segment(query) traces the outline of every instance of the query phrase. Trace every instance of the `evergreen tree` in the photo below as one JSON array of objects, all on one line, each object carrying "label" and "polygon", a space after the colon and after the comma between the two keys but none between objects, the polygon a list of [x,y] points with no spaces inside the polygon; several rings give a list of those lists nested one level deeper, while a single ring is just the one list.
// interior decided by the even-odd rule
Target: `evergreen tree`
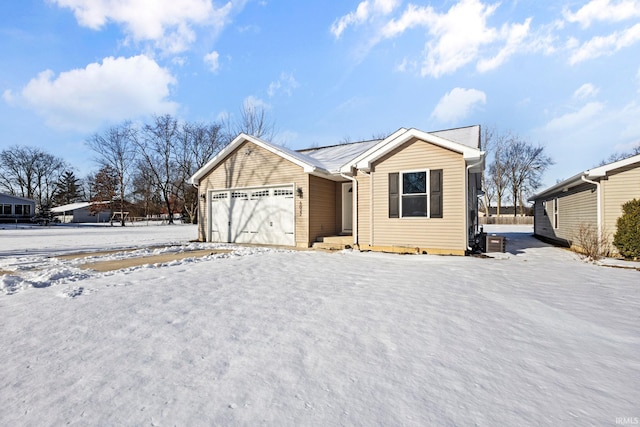
[{"label": "evergreen tree", "polygon": [[61,176],[56,183],[56,187],[53,199],[55,205],[59,206],[78,202],[83,200],[83,196],[84,196],[80,179],[79,180],[71,170],[66,170]]}]

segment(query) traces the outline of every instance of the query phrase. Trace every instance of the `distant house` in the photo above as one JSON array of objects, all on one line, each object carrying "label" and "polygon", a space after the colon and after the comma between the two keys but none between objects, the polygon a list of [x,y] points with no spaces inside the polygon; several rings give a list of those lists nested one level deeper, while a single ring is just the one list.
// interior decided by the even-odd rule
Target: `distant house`
[{"label": "distant house", "polygon": [[28,222],[35,215],[35,201],[30,199],[4,193],[0,193],[0,222]]},{"label": "distant house", "polygon": [[364,250],[402,251],[404,247],[419,252],[464,255],[470,248],[474,235],[478,230],[478,197],[485,155],[479,148],[480,126],[462,128],[433,132],[402,128],[383,139],[294,151],[242,133],[189,179],[199,190],[199,240],[204,241],[271,244],[308,247],[319,241],[343,235],[349,245]]},{"label": "distant house", "polygon": [[[533,196],[529,200],[534,202],[534,234],[539,237],[566,246],[578,246],[577,237],[579,228],[586,225],[594,228],[600,236],[604,235],[613,236],[617,230],[616,223],[622,212],[622,204],[635,198],[640,198],[640,154],[629,158],[584,171]],[[615,248],[611,246],[608,251],[615,252]]]},{"label": "distant house", "polygon": [[92,213],[90,210],[90,206],[94,203],[88,202],[79,202],[77,203],[73,203],[52,208],[51,212],[54,217],[62,223],[85,223],[108,222],[110,219],[111,213],[109,209],[100,212]]}]

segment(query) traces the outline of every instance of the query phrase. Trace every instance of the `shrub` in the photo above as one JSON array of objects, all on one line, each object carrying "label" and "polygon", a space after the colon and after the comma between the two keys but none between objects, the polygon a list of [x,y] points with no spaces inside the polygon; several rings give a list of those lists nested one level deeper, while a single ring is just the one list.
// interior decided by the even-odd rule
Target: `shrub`
[{"label": "shrub", "polygon": [[627,202],[622,205],[623,214],[617,219],[617,231],[614,236],[614,244],[622,256],[635,259],[640,258],[640,200],[634,199]]},{"label": "shrub", "polygon": [[576,246],[576,250],[588,259],[596,261],[607,255],[609,250],[610,236],[603,232],[598,233],[597,227],[591,224],[581,223],[578,228],[574,244]]}]

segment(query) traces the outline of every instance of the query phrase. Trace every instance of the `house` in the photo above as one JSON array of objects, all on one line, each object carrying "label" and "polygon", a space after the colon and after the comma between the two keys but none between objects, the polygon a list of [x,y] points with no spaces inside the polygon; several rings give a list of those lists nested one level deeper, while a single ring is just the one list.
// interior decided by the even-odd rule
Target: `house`
[{"label": "house", "polygon": [[402,128],[383,139],[294,151],[242,133],[188,180],[199,189],[199,241],[253,243],[308,247],[328,236],[347,235],[351,246],[364,250],[405,251],[464,255],[470,248],[470,243],[478,229],[478,197],[485,155],[480,149],[480,126],[473,126],[430,133],[414,129]]},{"label": "house", "polygon": [[52,208],[51,212],[54,217],[62,223],[87,223],[108,222],[110,219],[111,213],[108,208],[101,212],[92,213],[90,208],[93,203],[89,202],[78,202]]},{"label": "house", "polygon": [[[578,237],[579,229],[588,226],[596,230],[598,236],[611,237],[615,234],[617,219],[622,215],[622,204],[635,198],[640,198],[640,154],[625,159],[584,171],[547,189],[532,196],[529,201],[534,202],[534,234],[541,239],[569,247],[578,245]],[[609,246],[609,252],[615,252],[615,247]]]},{"label": "house", "polygon": [[0,193],[0,222],[29,222],[35,213],[35,201],[30,199],[4,193]]}]

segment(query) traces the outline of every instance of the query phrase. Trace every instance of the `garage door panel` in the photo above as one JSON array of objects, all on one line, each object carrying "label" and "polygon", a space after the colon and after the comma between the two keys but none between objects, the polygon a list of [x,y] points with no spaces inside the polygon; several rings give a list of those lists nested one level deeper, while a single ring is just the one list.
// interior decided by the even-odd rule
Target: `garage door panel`
[{"label": "garage door panel", "polygon": [[240,243],[273,244],[295,246],[294,221],[294,194],[292,185],[274,188],[260,188],[237,191],[227,191],[228,199],[223,199],[222,192],[211,194],[220,198],[216,202],[212,201],[212,227],[211,234],[214,241],[216,235],[224,236],[224,231],[226,227],[228,237],[226,241]]},{"label": "garage door panel", "polygon": [[211,202],[210,206],[211,218],[211,235],[210,240],[214,242],[229,242],[229,234],[228,219],[230,210],[228,192],[216,192],[211,194]]}]

